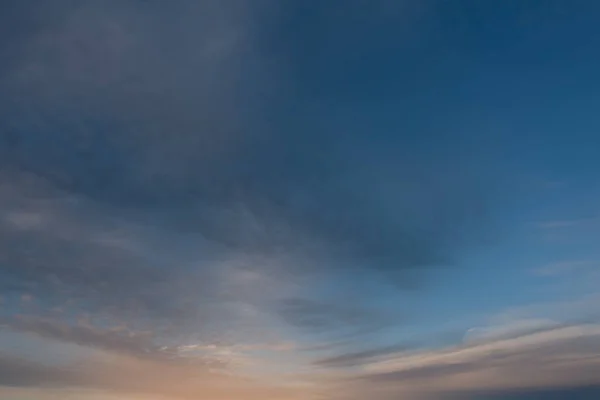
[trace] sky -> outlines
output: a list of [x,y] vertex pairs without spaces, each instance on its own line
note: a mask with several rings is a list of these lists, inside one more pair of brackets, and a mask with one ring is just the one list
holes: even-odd
[[363,400],[526,400],[598,399],[600,394],[600,181],[599,132],[600,86],[600,3],[592,0],[496,1],[460,0],[325,0],[320,2],[261,0],[103,0],[6,0],[0,6],[0,398],[10,400]]

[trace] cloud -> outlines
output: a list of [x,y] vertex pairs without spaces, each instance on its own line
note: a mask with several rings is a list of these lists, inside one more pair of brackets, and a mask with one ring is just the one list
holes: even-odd
[[[2,140],[8,153],[3,159],[40,175],[62,187],[107,201],[123,204],[139,201],[159,201],[166,196],[182,199],[211,164],[244,142],[245,134],[239,131],[250,120],[242,115],[252,92],[243,87],[256,83],[262,90],[269,83],[258,78],[261,71],[252,66],[259,61],[253,47],[253,13],[261,7],[247,8],[244,2],[233,0],[225,3],[214,1],[198,3],[187,0],[173,7],[156,1],[110,1],[100,6],[92,2],[59,1],[50,8],[35,0],[28,9],[18,7],[21,20],[35,20],[37,29],[31,29],[27,23],[18,28],[23,39],[15,60],[0,78],[1,85],[13,96],[4,100],[7,120],[3,123]],[[201,182],[216,177],[205,175]]]
[[420,393],[434,399],[444,399],[447,394],[460,393],[456,398],[480,398],[474,393],[515,393],[539,390],[554,387],[558,388],[581,387],[598,384],[598,371],[600,367],[600,328],[596,325],[573,325],[552,327],[523,333],[507,338],[491,338],[486,341],[437,350],[400,353],[395,357],[388,354],[380,361],[375,360],[365,365],[359,374],[354,373],[353,381],[344,381],[359,392],[376,387],[384,393]]
[[[278,66],[261,50],[270,44],[261,42],[263,6],[234,1],[183,2],[175,6],[156,1],[108,2],[101,7],[91,2],[59,2],[47,13],[46,7],[15,8],[18,18],[40,22],[37,30],[14,26],[22,38],[16,62],[6,66],[0,79],[13,96],[8,96],[0,139],[6,151],[2,165],[35,176],[42,184],[93,204],[108,219],[145,209],[153,223],[179,231],[195,233],[234,252],[292,255],[301,270],[348,266],[386,271],[401,275],[424,267],[450,263],[459,234],[472,221],[482,216],[479,190],[446,169],[444,177],[426,167],[402,162],[392,153],[379,162],[381,145],[367,139],[341,141],[336,129],[317,128],[314,132],[288,133],[285,126],[269,129],[263,122],[273,117],[264,111],[280,103],[267,93],[278,83]],[[27,219],[14,213],[10,219],[24,227]]]
[[[285,352],[291,349],[290,344],[272,343],[246,345],[202,344],[178,345],[171,348],[157,347],[151,332],[142,333],[113,328],[103,330],[80,322],[75,327],[66,322],[28,317],[20,317],[3,323],[2,328],[17,332],[18,336],[4,335],[0,356],[0,394],[8,387],[21,388],[24,393],[33,393],[37,390],[44,389],[43,398],[71,398],[93,398],[97,394],[101,399],[103,394],[144,399],[165,398],[191,399],[203,396],[219,399],[253,396],[264,398],[297,398],[306,390],[289,383],[274,384],[266,379],[275,376],[261,374],[262,364],[261,352]],[[32,356],[26,348],[33,344],[33,352],[41,350],[42,354]]]
[[40,365],[20,359],[9,358],[0,356],[0,385],[5,386],[30,387],[63,386],[68,386],[72,384],[76,381],[71,375],[59,369]]
[[[120,311],[124,313],[132,312],[130,301],[135,301],[142,314],[154,314],[157,318],[170,316],[176,319],[176,314],[185,311],[173,303],[174,308],[158,301],[164,295],[168,281],[173,289],[177,284],[177,271],[161,269],[159,265],[145,249],[137,250],[133,241],[141,238],[133,232],[127,232],[132,224],[122,220],[114,220],[114,214],[99,211],[92,202],[79,198],[51,195],[42,189],[44,197],[40,199],[31,199],[21,188],[8,195],[7,190],[15,188],[5,181],[1,183],[4,195],[1,200],[6,222],[0,228],[2,239],[2,273],[5,278],[3,287],[5,291],[18,291],[31,294],[51,304],[63,306],[65,302],[75,299],[86,299],[88,307],[96,311],[111,309],[116,313]],[[29,222],[24,227],[22,215],[35,215],[36,224]],[[134,236],[129,244],[126,237],[119,238],[119,233]],[[135,300],[131,297],[135,289]],[[105,237],[114,238],[108,242]]]
[[[487,193],[480,180],[466,174],[462,164],[450,159],[436,164],[417,158],[410,140],[393,142],[370,127],[345,135],[346,124],[330,124],[341,111],[334,108],[316,116],[286,91],[296,84],[272,34],[282,11],[270,2],[216,1],[184,1],[174,4],[158,1],[54,2],[31,0],[26,3],[12,1],[0,22],[14,40],[0,40],[0,88],[5,94],[0,101],[0,289],[3,302],[2,321],[14,330],[123,355],[152,370],[145,375],[108,367],[88,374],[111,381],[99,386],[138,390],[122,379],[129,373],[159,392],[158,385],[175,386],[180,365],[168,366],[164,358],[200,350],[199,358],[211,359],[210,345],[240,361],[256,343],[279,343],[282,333],[311,339],[360,337],[405,321],[404,316],[378,309],[377,303],[385,293],[414,288],[423,276],[453,264],[464,249],[476,241],[487,221]],[[59,385],[93,386],[81,372],[63,375],[27,364],[23,366]],[[353,352],[344,359],[322,359],[325,365],[356,362],[376,356]],[[303,123],[280,117],[290,109],[303,118]],[[202,385],[190,384],[184,395],[200,394]],[[165,382],[163,369],[174,373]]]
[[84,365],[70,365],[65,367],[45,366],[24,360],[0,356],[0,385],[11,387],[20,387],[30,389],[43,388],[51,394],[53,390],[58,391],[68,389],[85,398],[87,392],[91,390],[115,394],[141,396],[148,398],[155,396],[182,399],[190,399],[207,396],[216,399],[226,399],[232,396],[293,399],[299,398],[296,390],[277,385],[267,386],[259,382],[248,379],[236,379],[229,376],[188,365],[159,363],[154,361],[146,361],[119,356],[98,355],[97,359],[90,361]]
[[58,341],[81,346],[139,358],[169,362],[186,362],[206,365],[212,368],[221,368],[226,364],[225,359],[216,357],[213,351],[197,352],[195,357],[190,357],[186,355],[181,347],[174,347],[160,346],[151,332],[138,332],[129,330],[123,327],[113,327],[109,329],[100,329],[82,321],[75,324],[71,324],[54,319],[37,317],[18,316],[5,320],[0,327],[24,334],[31,334],[54,341]]
[[374,359],[380,359],[385,356],[392,356],[399,353],[397,352],[413,349],[413,346],[408,345],[398,345],[384,346],[361,351],[349,352],[325,358],[320,359],[314,362],[314,364],[321,367],[334,368],[342,368],[347,367],[360,366],[370,362]]
[[505,338],[518,337],[525,333],[532,333],[536,331],[543,331],[561,324],[558,323],[550,319],[542,318],[521,318],[519,319],[513,319],[508,322],[504,321],[503,323],[488,326],[481,328],[473,328],[468,330],[464,338],[465,342],[479,342]]

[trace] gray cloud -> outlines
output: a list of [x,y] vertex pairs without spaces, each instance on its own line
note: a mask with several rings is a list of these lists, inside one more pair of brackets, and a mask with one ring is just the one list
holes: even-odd
[[[82,306],[99,316],[108,313],[120,319],[155,318],[166,324],[180,322],[193,312],[185,298],[193,293],[207,294],[207,290],[193,274],[182,276],[184,259],[169,258],[168,263],[176,263],[167,268],[157,249],[151,249],[153,241],[152,234],[139,233],[145,227],[114,212],[106,211],[86,199],[45,190],[44,181],[24,174],[19,174],[20,185],[5,179],[1,183],[2,195],[0,200],[3,210],[0,234],[3,251],[0,258],[2,262],[3,288],[7,295],[29,294],[48,306],[61,307],[66,311],[82,312]],[[69,305],[78,305],[79,309],[69,310]],[[178,290],[178,296],[168,296],[174,290]],[[28,179],[32,185],[24,184]]]
[[427,350],[384,354],[363,364],[362,371],[354,374],[353,378],[343,381],[341,385],[349,385],[359,399],[362,393],[376,392],[378,397],[384,399],[402,395],[409,398],[442,399],[459,399],[530,398],[526,395],[557,398],[567,393],[590,394],[586,389],[598,384],[598,369],[600,365],[598,325],[593,325],[554,326],[545,330],[537,330],[508,338],[501,338],[488,341],[436,350]]
[[420,380],[424,381],[437,379],[461,373],[473,371],[482,367],[474,363],[464,363],[459,362],[447,364],[425,366],[396,372],[377,374],[368,377],[369,382],[374,383],[395,382],[410,381],[414,382]]
[[0,385],[5,386],[28,387],[58,387],[71,386],[77,382],[76,377],[69,371],[59,369],[29,362],[22,359],[7,357],[0,355]]
[[138,336],[131,332],[120,332],[117,330],[112,330],[104,331],[88,325],[78,324],[74,326],[63,324],[54,320],[21,316],[4,321],[3,325],[9,329],[24,333],[32,333],[46,338],[78,344],[86,346],[94,347],[138,355],[157,350],[152,343],[148,341],[148,337]]
[[[261,115],[245,116],[245,109],[255,110],[254,94],[270,84],[254,66],[261,53],[255,49],[254,14],[241,2],[183,2],[177,7],[166,7],[159,2],[131,2],[112,2],[100,8],[89,2],[77,7],[65,2],[61,16],[43,32],[33,32],[21,63],[4,77],[25,100],[12,99],[2,134],[14,165],[32,172],[66,190],[112,205],[160,207],[179,228],[196,229],[208,237],[250,251],[289,247],[306,236],[335,247],[335,252],[371,267],[384,265],[393,270],[445,262],[444,247],[453,235],[473,211],[476,199],[446,180],[421,171],[408,172],[408,165],[391,161],[397,156],[389,153],[380,162],[382,148],[372,143],[342,144],[337,132],[318,129],[314,132],[292,133],[270,132],[252,119]],[[235,235],[250,230],[249,223],[237,210],[239,204],[261,225],[261,234]],[[292,237],[277,234],[283,229],[293,232]],[[223,47],[224,55],[215,54],[214,46]],[[258,82],[259,87],[245,88],[248,82]],[[390,207],[394,207],[397,218],[390,218]],[[430,200],[445,194],[444,202]]]
[[405,350],[414,349],[414,346],[405,344],[403,345],[398,345],[384,346],[361,351],[349,352],[321,359],[315,361],[314,364],[318,366],[332,368],[338,368],[359,366],[384,356],[398,353]]
[[[322,22],[312,42],[277,41],[267,36],[287,18],[274,22],[288,7],[272,7],[275,2],[230,0],[130,1],[8,0],[0,19],[0,197],[0,293],[3,302],[2,321],[6,329],[131,357],[129,368],[64,370],[0,356],[0,385],[31,387],[78,386],[165,393],[172,388],[180,398],[206,397],[206,368],[221,363],[203,354],[189,364],[178,352],[180,346],[254,339],[279,328],[279,321],[326,340],[362,339],[387,327],[407,322],[403,312],[387,312],[376,306],[381,291],[414,288],[427,274],[456,263],[465,248],[477,242],[487,226],[491,202],[485,171],[477,168],[483,179],[467,174],[469,160],[406,140],[399,127],[383,132],[378,116],[366,121],[341,99],[345,94],[311,95],[323,83],[317,75],[295,82],[296,65],[318,63],[323,43],[352,49],[350,58],[338,61],[341,68],[358,53],[356,38],[380,22],[362,8],[375,3],[355,1],[339,32]],[[403,346],[348,351],[313,361],[312,367],[365,369],[358,378],[343,381],[362,395],[382,386],[397,397],[403,385],[438,384],[444,390],[460,392],[464,375],[501,391],[530,379],[537,385],[569,380],[581,385],[597,382],[598,337],[578,337],[529,348],[502,348],[486,353],[485,343],[448,350],[450,363],[440,353],[401,367],[385,364],[403,359]],[[217,381],[222,398],[228,398],[229,380]],[[326,21],[338,12],[328,5],[319,19]],[[198,366],[205,381],[197,383],[191,365]],[[495,394],[465,390],[465,398]],[[572,225],[560,222],[547,224],[549,228]],[[90,324],[73,321],[86,317]]]
[[59,399],[61,391],[68,390],[78,396],[83,396],[91,390],[106,394],[159,396],[182,399],[193,399],[206,395],[216,399],[225,399],[245,394],[265,398],[296,398],[294,394],[277,387],[265,387],[250,381],[235,381],[224,375],[185,365],[170,365],[162,363],[134,361],[123,357],[114,359],[96,360],[84,365],[70,365],[62,367],[42,365],[17,358],[0,356],[0,385],[7,387],[15,387],[31,389],[43,389],[49,394],[57,393]]
[[[304,332],[367,334],[404,319],[371,313],[369,304],[358,307],[345,299],[364,300],[374,293],[367,288],[374,280],[396,288],[412,287],[427,270],[452,264],[485,220],[487,193],[453,159],[435,166],[417,159],[410,144],[367,128],[344,135],[347,126],[330,122],[339,110],[324,110],[313,116],[311,106],[296,108],[296,98],[285,102],[281,92],[294,86],[276,45],[266,38],[274,13],[268,2],[218,1],[182,1],[174,5],[159,1],[56,2],[49,6],[42,1],[30,0],[26,7],[13,0],[0,23],[16,39],[0,42],[0,53],[10,55],[0,66],[0,87],[7,95],[0,100],[0,150],[2,223],[0,227],[0,287],[9,305],[4,314],[21,312],[23,295],[34,299],[32,307],[43,317],[56,308],[67,315],[91,314],[111,327],[126,321],[135,330],[149,329],[175,341],[200,336],[213,338],[235,331],[241,336],[272,312]],[[312,282],[332,282],[351,271],[361,273],[361,280],[338,299],[331,300],[311,291]],[[274,278],[275,284],[232,283],[246,270]],[[292,107],[304,122],[279,117]],[[238,257],[253,261],[242,267],[229,266]],[[275,286],[294,287],[294,293],[281,295]],[[73,340],[92,333],[72,330]]]
[[53,341],[75,344],[116,354],[129,356],[144,360],[158,362],[211,368],[213,370],[223,369],[227,367],[227,361],[209,351],[197,352],[192,355],[186,354],[177,345],[171,346],[164,346],[164,338],[156,337],[156,332],[141,332],[122,327],[100,328],[92,325],[88,322],[80,321],[74,324],[56,319],[24,316],[11,317],[0,321],[0,328],[9,330],[23,334],[31,334]]

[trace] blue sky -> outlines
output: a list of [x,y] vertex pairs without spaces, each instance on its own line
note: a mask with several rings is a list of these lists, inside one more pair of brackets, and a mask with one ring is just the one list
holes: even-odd
[[320,1],[55,1],[7,1],[0,18],[0,165],[0,394],[17,399],[94,398],[179,399],[198,398],[359,399],[367,393],[375,399],[496,399],[597,397],[600,338],[598,307],[600,208],[598,134],[600,5],[593,1],[397,1],[375,0]]

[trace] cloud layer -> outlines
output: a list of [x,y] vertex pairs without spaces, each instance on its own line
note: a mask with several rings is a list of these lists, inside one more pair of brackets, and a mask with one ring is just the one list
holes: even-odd
[[[398,6],[385,1],[350,1],[342,13],[334,6],[284,5],[269,0],[141,1],[9,0],[0,16],[0,244],[0,393],[34,396],[42,389],[49,396],[140,396],[144,399],[246,398],[303,399],[417,396],[473,396],[511,389],[537,390],[550,385],[592,387],[596,382],[600,333],[595,325],[564,326],[540,319],[498,329],[471,330],[464,345],[436,350],[422,350],[420,341],[397,340],[396,334],[420,316],[408,299],[412,293],[427,293],[429,282],[452,275],[463,254],[483,242],[492,229],[499,184],[485,167],[473,168],[474,157],[452,146],[443,134],[432,147],[396,126],[385,129],[379,102],[365,101],[373,113],[365,117],[335,83],[338,74],[347,78],[380,48],[359,37],[372,31],[383,49],[391,45],[387,29],[402,22],[405,31],[421,32],[416,22],[428,7]],[[322,68],[318,56],[327,48],[341,49],[349,55]],[[313,36],[298,39],[296,16],[315,22]],[[35,342],[55,353],[32,355]],[[544,229],[567,225],[551,222]],[[408,65],[419,61],[406,55]],[[410,90],[412,75],[404,78]]]

